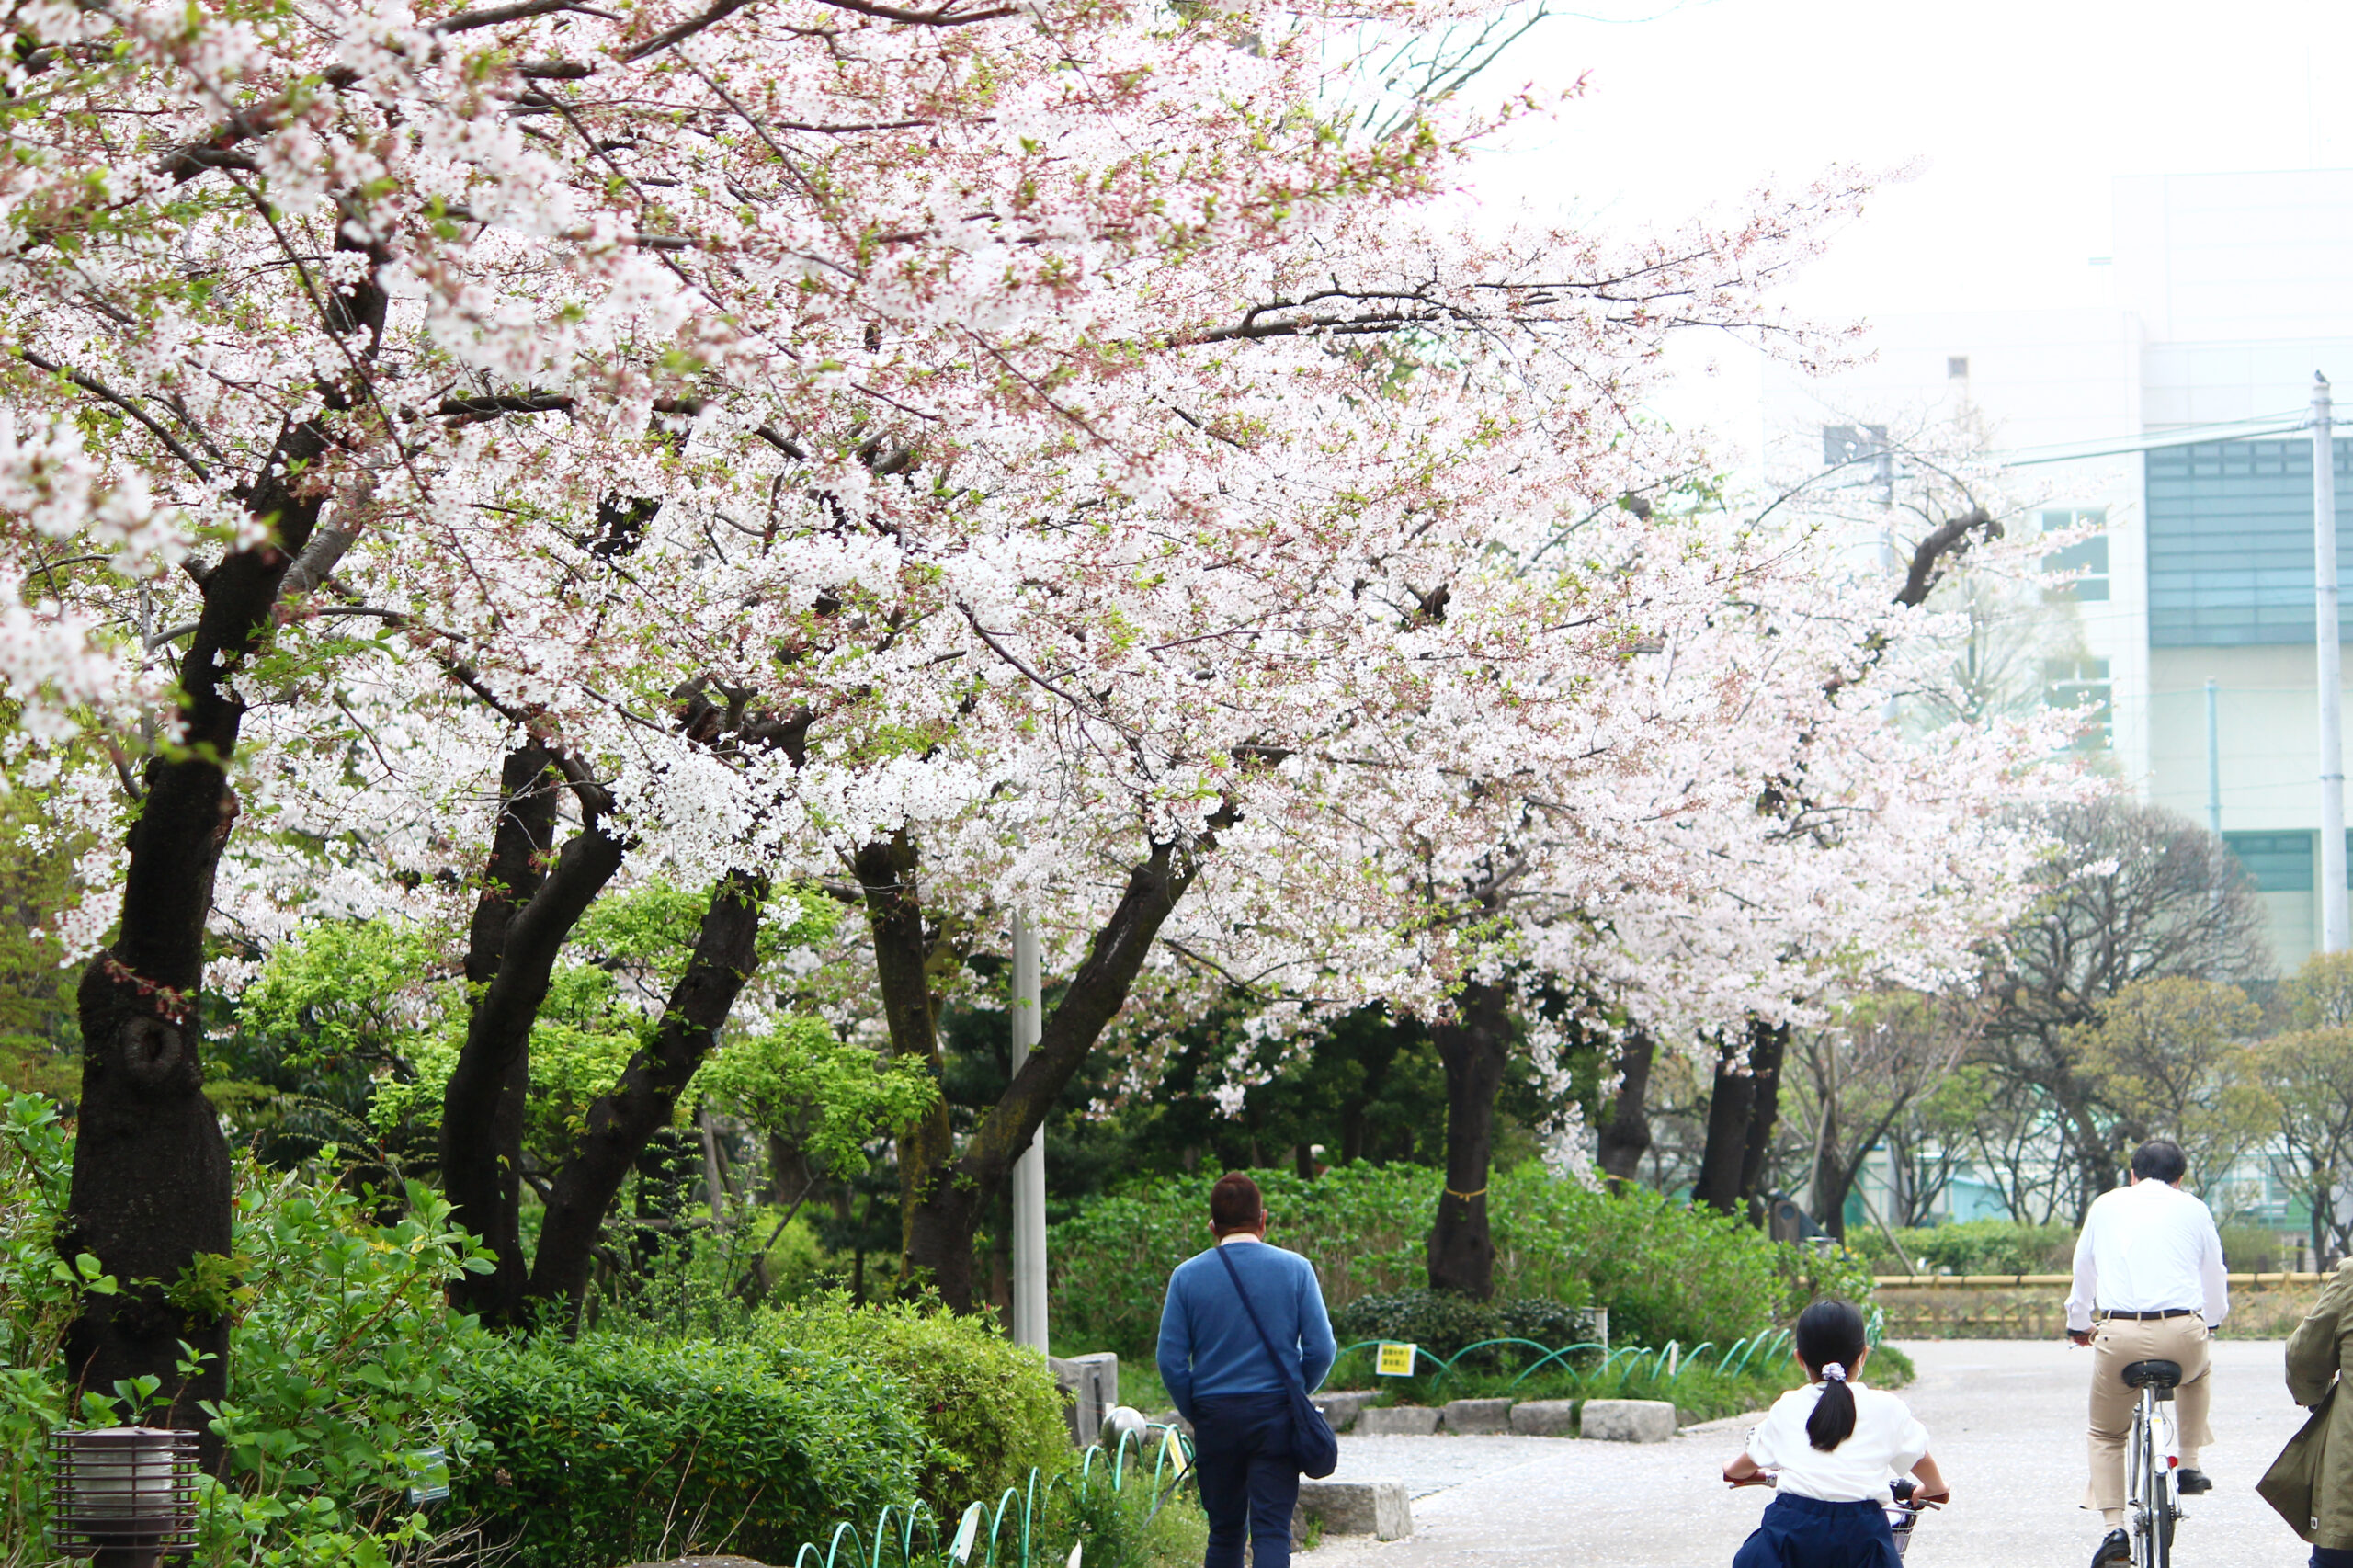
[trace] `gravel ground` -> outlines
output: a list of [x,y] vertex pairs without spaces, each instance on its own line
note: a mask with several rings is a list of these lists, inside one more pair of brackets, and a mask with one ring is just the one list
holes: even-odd
[[[1711,1568],[1728,1563],[1771,1494],[1723,1487],[1717,1472],[1744,1439],[1743,1422],[1693,1429],[1668,1444],[1643,1446],[1512,1437],[1342,1437],[1338,1479],[1404,1478],[1415,1494],[1415,1536],[1394,1543],[1337,1537],[1302,1560],[1302,1568]],[[1956,1504],[1922,1520],[1906,1568],[2082,1568],[2099,1535],[2097,1517],[2076,1508],[2085,1479],[2084,1415],[2087,1356],[2061,1345],[2006,1340],[1907,1343],[1921,1375],[1904,1394],[1928,1428]],[[2297,1568],[2307,1552],[2251,1486],[2302,1419],[2281,1385],[2278,1342],[2216,1342],[2214,1425],[2222,1438],[2204,1460],[2216,1490],[2190,1500],[2175,1545],[2180,1568]]]

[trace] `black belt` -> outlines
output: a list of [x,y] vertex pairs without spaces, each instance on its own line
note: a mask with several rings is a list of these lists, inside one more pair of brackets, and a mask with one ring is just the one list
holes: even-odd
[[2100,1314],[2105,1320],[2154,1321],[2200,1314],[2200,1309],[2182,1307],[2148,1312],[2108,1311]]

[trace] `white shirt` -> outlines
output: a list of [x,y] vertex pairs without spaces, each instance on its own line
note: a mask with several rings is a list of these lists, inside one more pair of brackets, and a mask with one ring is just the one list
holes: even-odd
[[1899,1397],[1850,1381],[1857,1408],[1856,1428],[1834,1449],[1825,1451],[1813,1448],[1804,1427],[1826,1385],[1815,1383],[1783,1393],[1750,1437],[1746,1455],[1762,1469],[1778,1472],[1778,1492],[1835,1503],[1891,1500],[1890,1480],[1909,1471],[1928,1451],[1929,1436]]
[[2220,1324],[2228,1312],[2227,1281],[2221,1243],[2211,1211],[2200,1199],[2165,1182],[2145,1179],[2102,1194],[2090,1207],[2075,1253],[2073,1290],[2066,1304],[2068,1326],[2076,1332],[2090,1328],[2095,1309],[2110,1312],[2154,1312],[2184,1307],[2201,1312],[2209,1328]]

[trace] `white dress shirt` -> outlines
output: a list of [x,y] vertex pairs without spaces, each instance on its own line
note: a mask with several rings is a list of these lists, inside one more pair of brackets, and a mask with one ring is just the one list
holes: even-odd
[[1775,1471],[1779,1493],[1837,1503],[1891,1500],[1890,1480],[1909,1471],[1928,1452],[1927,1432],[1896,1395],[1850,1382],[1857,1408],[1855,1430],[1833,1450],[1814,1449],[1804,1427],[1826,1385],[1815,1382],[1782,1394],[1749,1437],[1746,1455],[1762,1469]]
[[2228,1312],[2227,1282],[2222,1247],[2212,1216],[2203,1201],[2168,1183],[2147,1178],[2101,1195],[2090,1208],[2075,1253],[2073,1290],[2066,1304],[2069,1329],[2078,1331],[2091,1327],[2094,1311],[2143,1312],[2185,1308],[2200,1312],[2209,1328],[2220,1324]]

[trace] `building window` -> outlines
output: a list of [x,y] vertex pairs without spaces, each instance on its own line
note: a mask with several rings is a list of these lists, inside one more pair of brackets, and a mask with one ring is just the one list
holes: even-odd
[[2086,710],[2086,723],[2074,743],[2075,750],[2106,751],[2112,746],[2112,714],[2109,665],[2107,659],[2085,658],[2045,662],[2045,703],[2048,708],[2065,710]]
[[[2054,596],[2080,602],[2107,602],[2110,597],[2109,540],[2103,531],[2043,557],[2043,569],[2052,572],[2080,572],[2075,581],[2053,590]],[[2074,530],[2085,527],[2105,529],[2105,510],[2098,508],[2046,510],[2041,513],[2041,531],[2050,534]]]
[[[2221,443],[2156,449],[2145,454],[2149,642],[2157,647],[2312,644],[2314,636],[2313,442],[2301,438]],[[2353,442],[2340,437],[2334,444],[2339,558],[2353,556]]]
[[1949,356],[1947,362],[1949,380],[1964,380],[1968,378],[1970,361],[1966,356]]
[[1824,461],[1827,466],[1836,467],[1874,459],[1888,450],[1888,426],[1881,425],[1870,426],[1824,426]]
[[2222,835],[2226,846],[2253,877],[2259,892],[2309,892],[2314,887],[2315,835],[2308,831],[2295,832],[2234,832]]

